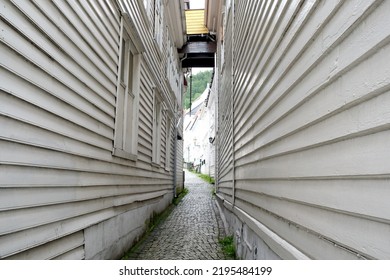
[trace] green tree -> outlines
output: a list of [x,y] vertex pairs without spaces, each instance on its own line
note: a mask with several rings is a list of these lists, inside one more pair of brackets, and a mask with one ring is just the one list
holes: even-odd
[[[199,73],[192,75],[192,102],[197,98],[203,93],[207,86],[207,84],[211,82],[212,71],[208,69],[208,71],[199,72]],[[187,78],[188,85],[184,100],[184,108],[187,109],[190,107],[190,80],[191,79]]]

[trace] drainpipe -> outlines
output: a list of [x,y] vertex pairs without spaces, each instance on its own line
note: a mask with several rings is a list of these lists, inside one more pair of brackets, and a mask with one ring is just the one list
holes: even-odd
[[[176,191],[177,181],[177,155],[178,127],[180,123],[182,117],[182,113],[179,118],[178,117],[179,110],[180,106],[176,103],[175,118],[175,125],[174,138],[175,136],[174,145],[174,160],[173,181],[173,195],[176,199],[177,195]],[[187,33],[185,21],[185,10],[183,5],[183,1],[179,1],[180,12],[181,16],[181,21],[183,33],[182,36],[183,41],[183,45],[186,43]],[[182,105],[184,96],[182,90],[183,92],[183,82],[180,87],[180,93],[182,97],[181,100]],[[187,55],[186,53],[182,59],[180,59],[180,62],[183,62],[186,58],[187,60]]]
[[192,69],[191,67],[190,78],[190,116],[191,118],[192,104]]
[[176,198],[177,196],[176,192],[177,178],[177,141],[178,141],[177,136],[177,127],[176,123],[177,113],[177,107],[176,105],[175,116],[175,128],[174,133],[175,137],[174,144],[174,158],[173,175],[173,197]]
[[215,150],[214,159],[214,164],[215,162],[214,168],[215,174],[214,172],[215,185],[215,189],[216,193],[218,193],[219,181],[219,157],[218,159],[219,139],[218,135],[219,129],[219,118],[218,120],[219,112],[219,68],[217,62],[217,58],[215,55],[215,65],[217,65],[216,70],[215,82],[217,92],[215,94],[216,101],[214,107],[215,116],[214,114],[215,133],[214,138],[215,143],[214,152]]
[[187,59],[187,53],[183,56],[184,57],[179,60],[182,62],[186,59]]
[[234,208],[236,196],[235,195],[236,191],[235,184],[236,186],[235,175],[235,149],[234,138],[235,134],[234,113],[234,57],[235,59],[234,52],[234,48],[235,30],[234,26],[235,22],[234,20],[235,14],[235,0],[233,0],[231,4],[231,8],[232,28],[232,48],[231,46],[232,52],[232,72],[231,76],[232,96],[231,100],[232,104],[231,106],[232,122],[232,160],[233,164],[232,171],[233,179],[232,177],[233,198],[232,205]]
[[177,150],[178,132],[178,127],[180,123],[182,117],[181,115],[178,119],[178,114],[179,112],[177,106],[178,108],[178,104],[176,107],[175,118],[175,128],[174,133],[175,137],[174,146],[174,161],[173,180],[173,194],[176,199],[177,195],[177,191],[176,189],[177,183]]

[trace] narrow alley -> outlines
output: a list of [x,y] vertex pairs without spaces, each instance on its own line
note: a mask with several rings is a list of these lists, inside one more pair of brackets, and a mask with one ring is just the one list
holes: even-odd
[[[376,0],[325,1],[317,0],[260,0],[250,1],[228,0],[132,0],[46,1],[0,0],[0,260],[119,260],[142,238],[154,214],[173,209],[132,255],[131,259],[222,259],[226,258],[218,242],[225,234],[236,260],[390,260],[390,1]],[[216,191],[188,171],[184,180],[182,169],[190,166],[214,179]],[[197,75],[206,68],[210,73],[203,89],[198,86]],[[172,199],[186,188],[190,191],[177,206],[171,208]]]
[[186,186],[189,192],[172,212],[167,219],[154,229],[154,230],[129,257],[135,259],[161,260],[166,259],[170,260],[174,259],[197,260],[219,260],[225,258],[218,240],[225,235],[223,224],[212,193],[212,186],[199,178],[193,173],[186,171],[185,178]]

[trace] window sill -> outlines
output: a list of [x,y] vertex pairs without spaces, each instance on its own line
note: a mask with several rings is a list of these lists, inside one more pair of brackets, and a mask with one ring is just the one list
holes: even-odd
[[120,158],[127,159],[133,161],[137,161],[137,155],[135,154],[130,153],[125,151],[121,149],[114,148],[112,154],[112,155]]

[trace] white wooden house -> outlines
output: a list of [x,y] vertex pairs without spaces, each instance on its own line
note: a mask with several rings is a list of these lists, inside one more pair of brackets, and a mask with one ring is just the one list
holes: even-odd
[[215,147],[214,143],[215,139],[215,129],[216,95],[215,90],[210,88],[208,84],[207,87],[200,97],[193,101],[190,113],[189,108],[185,113],[184,117],[183,132],[184,140],[183,147],[184,161],[187,165],[193,167],[198,172],[214,177],[215,173]]
[[169,205],[173,196],[183,186],[182,165],[182,141],[177,141],[177,134],[181,134],[182,122],[179,116],[182,111],[183,76],[177,51],[185,43],[184,10],[181,1],[144,0],[120,1],[111,0],[99,1],[48,1],[0,0],[0,259],[111,259],[120,257],[143,234],[146,220]]
[[206,155],[206,147],[207,143],[206,138],[208,137],[207,128],[207,119],[205,113],[206,110],[205,101],[207,97],[209,89],[207,87],[204,92],[196,99],[192,101],[191,109],[187,109],[184,113],[183,134],[184,138],[183,145],[183,154],[185,163],[187,163],[193,166],[198,168],[202,165]]
[[218,103],[217,158],[218,197],[237,246],[238,256],[247,259],[390,259],[390,64],[390,1],[269,1],[207,0],[206,5],[206,24],[210,31],[217,34]]

